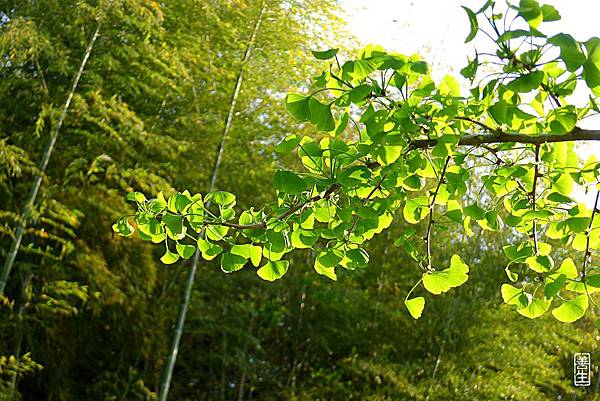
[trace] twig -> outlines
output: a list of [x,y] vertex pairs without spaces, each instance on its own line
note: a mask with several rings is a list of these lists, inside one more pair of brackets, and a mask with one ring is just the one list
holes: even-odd
[[[380,180],[376,185],[364,199],[363,197],[361,204],[364,206],[368,201],[375,193],[377,191],[380,189],[382,184],[386,177],[386,175],[382,175]],[[353,233],[355,229],[359,219],[360,218],[357,214],[354,218],[352,225],[348,231],[346,238],[350,238],[348,237]]]
[[[539,161],[540,145],[535,145],[535,155],[534,176],[533,180],[532,189],[530,195],[532,205],[532,209],[535,213],[536,209],[536,195],[537,181],[539,174]],[[534,247],[535,253],[537,256],[538,252],[537,223],[537,219],[535,217],[532,221],[532,238],[534,242]]]
[[593,222],[596,213],[600,213],[600,207],[598,203],[600,198],[600,190],[598,190],[595,199],[591,216],[590,222],[586,231],[587,238],[586,241],[586,248],[583,261],[582,268],[582,276],[584,279],[586,275],[587,263],[591,260],[590,241],[591,234]]
[[[291,207],[281,214],[275,217],[278,220],[283,220],[297,212],[299,210],[310,204],[323,199],[329,199],[341,187],[337,184],[335,184],[330,187],[322,194],[316,195],[305,201],[297,204]],[[263,229],[267,228],[267,221],[262,221],[251,224],[240,224],[227,222],[211,221],[204,220],[202,224],[205,226],[212,225],[228,227],[241,230],[252,229]],[[197,215],[190,213],[183,216]]]
[[431,258],[431,254],[430,239],[432,227],[434,222],[433,217],[433,210],[438,193],[443,182],[445,174],[451,158],[452,157],[448,156],[445,161],[445,163],[439,177],[438,183],[429,206],[429,219],[425,238],[427,251],[427,270],[432,270]]

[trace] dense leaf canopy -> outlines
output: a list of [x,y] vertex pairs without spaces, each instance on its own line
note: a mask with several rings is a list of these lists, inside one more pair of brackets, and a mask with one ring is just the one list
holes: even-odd
[[[448,268],[440,264],[430,250],[438,231],[458,226],[470,237],[474,223],[485,230],[496,231],[506,224],[515,230],[515,240],[505,246],[507,283],[502,285],[503,299],[525,317],[538,318],[552,307],[552,315],[561,322],[572,322],[582,317],[600,286],[600,271],[591,258],[600,248],[600,216],[598,199],[600,164],[595,158],[580,162],[572,144],[579,140],[600,140],[600,131],[581,130],[576,123],[600,111],[595,99],[600,93],[600,39],[594,38],[582,43],[563,33],[549,38],[540,31],[540,24],[561,19],[556,8],[526,0],[499,13],[491,0],[476,12],[465,7],[472,28],[467,43],[481,31],[495,41],[495,53],[478,52],[461,74],[472,82],[471,89],[462,95],[459,80],[448,75],[438,84],[432,80],[428,64],[415,55],[409,57],[369,45],[356,58],[341,62],[337,49],[312,52],[317,59],[331,62],[311,83],[309,94],[290,93],[286,98],[287,109],[294,117],[323,132],[320,139],[291,133],[276,147],[280,153],[297,152],[303,171],[277,170],[273,181],[278,200],[259,209],[243,210],[237,217],[235,194],[222,191],[193,195],[186,191],[166,198],[161,194],[147,201],[142,193],[131,193],[130,200],[137,202],[137,214],[120,218],[113,229],[126,237],[138,229],[142,239],[165,245],[163,263],[170,264],[191,256],[191,246],[198,245],[207,261],[221,253],[221,269],[228,274],[241,269],[251,260],[254,267],[265,261],[256,274],[269,281],[281,278],[289,268],[284,256],[294,249],[315,249],[314,271],[335,280],[337,267],[349,269],[365,268],[370,258],[363,244],[389,227],[396,215],[413,225],[425,224],[424,242],[409,228],[394,243],[406,249],[422,273],[418,282],[431,294],[441,294],[468,281],[469,267],[455,254]],[[570,257],[555,266],[551,245],[544,238],[565,244],[584,255],[578,267]],[[424,309],[425,297],[411,298],[412,290],[406,296],[406,306],[413,317],[418,318]],[[583,84],[589,91],[589,103],[581,105],[569,104],[565,99]],[[572,196],[576,185],[596,195],[591,208]],[[494,62],[498,70],[479,79],[478,66]],[[481,189],[473,196],[467,196],[467,182],[474,177]],[[518,275],[513,269],[523,263],[529,269]],[[490,33],[479,26],[479,20],[488,22]]]

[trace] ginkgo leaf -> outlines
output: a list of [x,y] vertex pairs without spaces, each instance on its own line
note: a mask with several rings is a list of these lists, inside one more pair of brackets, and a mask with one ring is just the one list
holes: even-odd
[[522,309],[527,307],[531,301],[531,295],[527,293],[520,288],[515,287],[509,284],[503,284],[501,287],[501,292],[503,300],[506,304],[511,305],[516,305],[518,309]]
[[178,261],[180,256],[176,253],[171,252],[167,249],[165,253],[160,259],[162,263],[167,264],[172,264]]
[[550,307],[551,301],[544,298],[539,299],[534,297],[525,308],[517,308],[517,312],[523,316],[528,318],[533,319],[537,318],[543,315]]
[[245,258],[250,260],[255,267],[258,267],[262,258],[262,247],[250,244],[236,244],[231,248],[230,253],[241,256]]
[[176,246],[177,253],[183,258],[185,259],[189,259],[194,253],[196,249],[197,248],[192,245],[186,245],[177,243]]
[[440,294],[449,290],[454,287],[458,287],[467,281],[469,268],[461,259],[458,255],[453,255],[451,259],[450,267],[445,270],[428,272],[423,274],[423,282],[425,289],[434,294]]
[[241,256],[229,253],[224,253],[221,257],[221,269],[226,273],[230,273],[242,269],[245,264],[247,259]]
[[285,261],[270,261],[260,268],[257,271],[258,276],[264,280],[269,281],[274,281],[282,277],[287,271],[289,266],[289,262],[284,260]]
[[404,304],[413,318],[416,319],[420,318],[425,304],[425,298],[423,297],[416,297],[414,298],[405,300]]
[[553,316],[558,320],[562,322],[570,323],[575,321],[581,318],[585,313],[588,307],[588,298],[587,294],[582,294],[571,300],[563,301],[561,305],[556,308],[552,311]]
[[222,247],[209,241],[202,238],[198,238],[197,243],[198,247],[201,252],[202,256],[205,260],[209,261],[213,259],[217,256],[223,251]]

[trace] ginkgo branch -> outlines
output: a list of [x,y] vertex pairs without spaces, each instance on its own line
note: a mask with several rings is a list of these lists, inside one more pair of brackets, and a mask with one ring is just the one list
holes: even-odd
[[[485,130],[492,133],[481,135],[466,135],[460,138],[458,145],[461,146],[465,145],[476,146],[485,144],[506,143],[521,143],[526,144],[541,145],[545,143],[586,141],[600,141],[600,130],[589,130],[576,127],[570,132],[563,134],[548,134],[536,135],[516,133],[508,133],[486,126],[482,123],[478,123],[482,128],[485,126]],[[438,139],[419,139],[411,141],[410,146],[413,149],[421,149],[433,147],[438,143]]]

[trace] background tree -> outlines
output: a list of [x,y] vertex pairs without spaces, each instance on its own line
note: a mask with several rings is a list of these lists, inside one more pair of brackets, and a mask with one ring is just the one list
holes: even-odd
[[[215,97],[228,91],[230,79],[239,69],[241,39],[247,38],[260,3],[240,2],[225,4],[174,2],[163,8],[158,3],[113,1],[92,53],[44,180],[44,185],[8,288],[9,298],[18,293],[24,276],[33,271],[26,293],[23,326],[27,337],[22,348],[34,354],[45,369],[23,386],[31,397],[52,391],[52,396],[65,399],[89,390],[105,371],[120,377],[115,391],[120,395],[134,390],[146,394],[158,387],[158,379],[178,298],[178,285],[183,270],[158,270],[149,248],[141,244],[124,247],[105,231],[124,206],[121,192],[131,187],[145,191],[169,190],[176,178],[186,185],[203,181],[214,161],[201,158],[194,164],[175,156],[207,147],[216,149],[220,127],[228,108]],[[15,6],[9,1],[3,19],[2,52],[6,55],[2,128],[6,171],[3,176],[5,233],[9,243],[25,192],[18,188],[28,188],[48,132],[54,125],[55,109],[63,104],[73,72],[78,66],[100,9],[108,4],[81,4],[73,9],[51,1]],[[280,102],[271,103],[266,94],[274,98],[286,88],[293,76],[283,76],[279,71],[293,67],[303,76],[312,69],[305,26],[337,21],[326,3],[307,2],[304,7],[291,9],[273,1],[274,10],[260,40],[253,79],[263,84],[247,87],[265,93],[263,117],[270,108],[273,120],[283,128],[289,119]],[[277,63],[261,64],[257,62],[289,46],[299,50]],[[334,36],[334,30],[324,26],[310,40],[325,41]],[[242,92],[239,113],[253,113],[253,107]],[[13,354],[16,338],[7,336],[5,353]],[[254,131],[267,131],[265,122],[254,122]],[[76,368],[82,380],[74,381],[70,374]],[[78,314],[79,318],[64,320],[59,316]],[[277,34],[284,25],[291,35]],[[157,300],[164,308],[156,310],[153,300]],[[174,172],[189,171],[187,178]],[[106,344],[114,344],[116,348],[106,351]],[[115,367],[114,354],[121,358]]]

